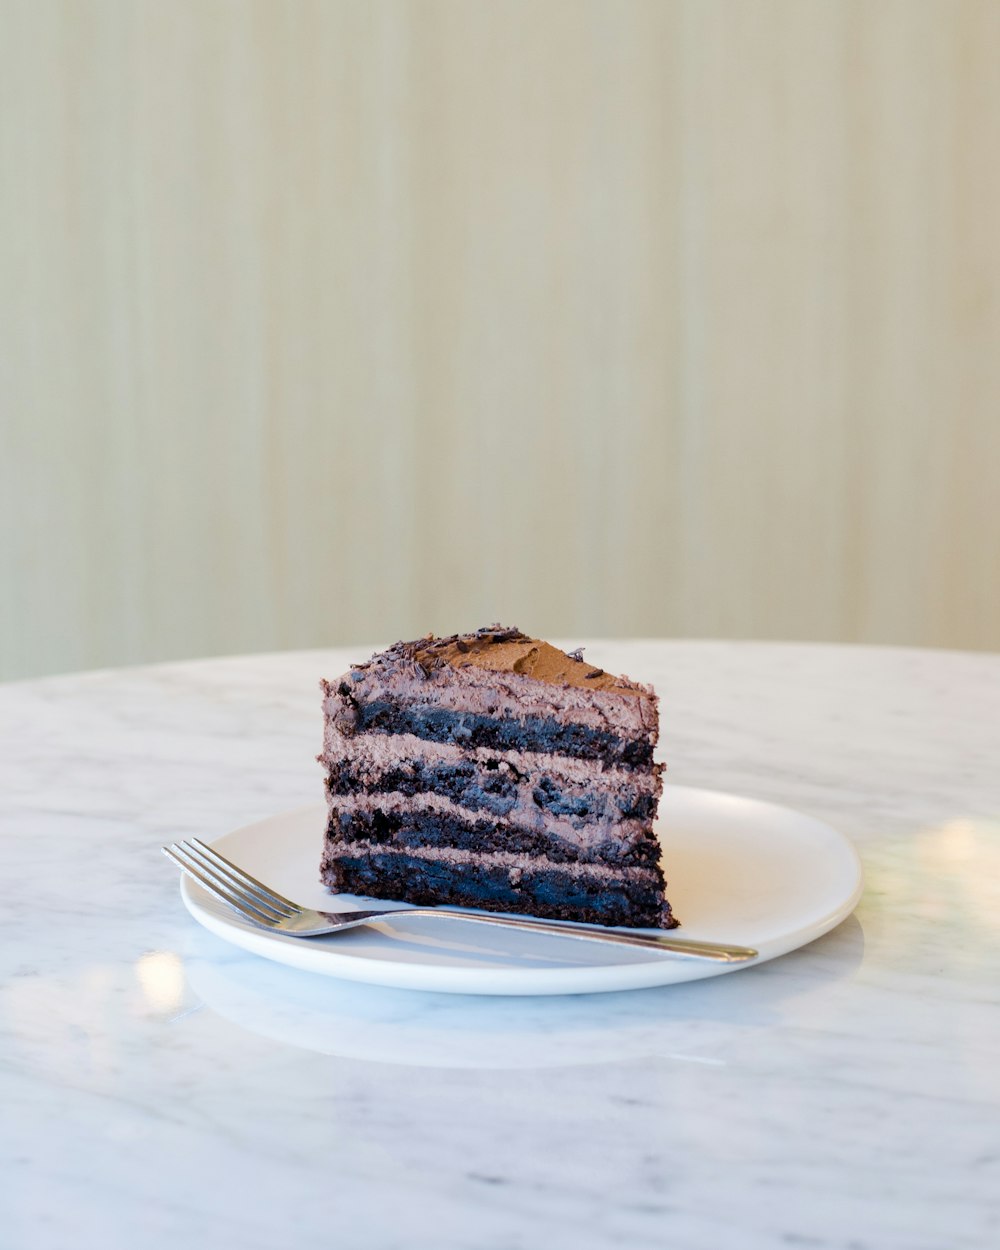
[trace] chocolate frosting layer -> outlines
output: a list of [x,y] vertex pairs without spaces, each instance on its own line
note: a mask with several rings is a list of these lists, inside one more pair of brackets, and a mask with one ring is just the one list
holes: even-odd
[[[555,864],[543,857],[501,850],[489,852],[475,851],[452,847],[390,847],[379,847],[378,853],[386,856],[395,855],[457,865],[471,865],[494,866],[510,870],[525,870],[533,866],[542,865],[557,867],[559,872],[567,876],[591,876],[611,881],[648,882],[661,888],[663,881],[661,869],[652,867],[612,865],[588,862],[572,862]],[[371,843],[340,841],[329,839],[325,844],[322,863],[324,867],[335,862],[344,855],[368,855],[372,853]]]
[[533,717],[588,727],[614,736],[622,742],[645,741],[651,750],[658,737],[657,698],[652,688],[599,670],[517,630],[492,627],[473,634],[400,642],[355,666],[335,682],[323,682],[327,723],[345,736],[364,731],[380,703],[409,710],[425,708],[518,721]]
[[[493,821],[496,839],[503,840],[506,830],[521,829],[545,835],[574,848],[577,853],[602,850],[608,859],[624,859],[630,849],[652,837],[649,821],[621,819],[594,822],[580,826],[566,818],[554,817],[531,807],[517,808],[507,817]],[[327,795],[330,818],[335,821],[340,813],[375,811],[390,814],[438,815],[460,820],[476,818],[476,813],[450,799],[434,793],[425,793],[409,796],[397,794],[367,794],[362,792],[349,795]]]
[[606,690],[625,695],[640,696],[648,692],[644,687],[624,677],[615,676],[584,662],[581,650],[569,655],[545,641],[529,637],[516,628],[494,624],[472,633],[438,638],[432,635],[409,642],[400,642],[374,657],[370,663],[383,665],[397,661],[416,662],[431,673],[445,663],[456,668],[477,668],[496,672],[513,673],[561,687],[572,686],[590,690]]
[[[656,764],[649,773],[607,769],[595,774],[592,764],[555,755],[528,755],[516,752],[497,753],[482,749],[463,751],[455,746],[427,742],[409,735],[369,735],[340,739],[339,753],[331,741],[331,754],[319,757],[329,770],[331,806],[395,807],[437,805],[452,816],[462,811],[453,793],[451,800],[412,784],[399,794],[383,790],[380,783],[388,774],[398,786],[402,777],[445,767],[465,767],[471,785],[480,785],[483,800],[478,807],[509,824],[544,832],[582,848],[620,839],[624,845],[652,828],[652,819],[662,788],[662,766]],[[351,778],[351,788],[346,790],[335,784],[342,770]],[[502,787],[504,798],[491,801],[487,789],[496,795]]]
[[[582,793],[595,784],[595,770],[592,762],[558,754],[532,753],[510,750],[500,753],[489,748],[463,747],[433,742],[406,734],[344,736],[329,719],[325,725],[323,753],[316,758],[328,769],[339,767],[346,760],[359,767],[367,784],[373,783],[384,772],[396,766],[400,758],[432,765],[469,760],[479,769],[491,770],[501,761],[503,767],[521,776],[526,784],[535,785],[544,775],[556,778],[562,786]],[[649,772],[642,772],[605,766],[600,769],[599,783],[608,793],[631,789],[642,793],[653,792],[658,798],[662,785],[661,776],[665,766],[656,763]]]

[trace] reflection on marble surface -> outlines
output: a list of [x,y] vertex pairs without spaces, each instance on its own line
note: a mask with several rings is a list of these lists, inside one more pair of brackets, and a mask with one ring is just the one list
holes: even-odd
[[182,1004],[185,981],[182,960],[172,951],[149,951],[140,956],[134,965],[137,978],[147,1002],[152,1010],[160,1014],[172,1015]]
[[[321,984],[310,974],[273,965],[235,952],[221,958],[217,943],[206,938],[203,953],[189,957],[183,966],[192,991],[214,1012],[251,1032],[317,1053],[402,1066],[473,1069],[512,1069],[593,1064],[653,1058],[706,1063],[726,1063],[716,1052],[721,1038],[704,1036],[690,1054],[678,1054],[669,1049],[671,1031],[692,1007],[680,986],[651,991],[504,1000],[393,990],[324,978]],[[746,970],[751,983],[744,991],[724,995],[727,1015],[741,998],[754,1019],[761,1020],[784,994],[823,994],[833,981],[851,978],[864,954],[862,928],[852,916],[839,929],[816,942],[811,953],[817,957],[806,985],[759,975],[760,969]],[[698,1015],[704,1019],[704,995],[696,996]]]
[[72,1245],[171,1250],[178,1246],[271,1250],[289,1239],[310,1249],[350,1238],[376,1248],[455,1250],[590,1249],[762,1250],[780,1245],[850,1250],[993,1250],[1000,1225],[1000,861],[1000,657],[910,651],[740,644],[593,644],[587,658],[657,684],[663,700],[663,750],[673,782],[753,795],[812,813],[846,832],[862,850],[868,888],[855,918],[801,951],[734,976],[635,993],[550,1000],[464,999],[348,986],[256,961],[197,928],[179,904],[176,877],[157,850],[168,837],[213,835],[314,799],[319,791],[317,680],[363,652],[258,657],[61,678],[0,688],[0,1088],[2,1103],[0,1218],[3,1250],[59,1250]]

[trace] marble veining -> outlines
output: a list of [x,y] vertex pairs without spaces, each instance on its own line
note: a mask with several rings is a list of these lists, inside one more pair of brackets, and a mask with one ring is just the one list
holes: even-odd
[[993,1250],[1000,1237],[1000,656],[878,648],[652,641],[588,644],[587,659],[658,687],[668,782],[715,788],[787,804],[834,823],[858,844],[868,885],[857,914],[821,941],[772,963],[722,978],[633,993],[554,999],[485,999],[419,994],[338,983],[254,959],[197,928],[180,905],[175,874],[157,850],[168,837],[214,834],[320,797],[318,682],[373,648],[252,657],[68,676],[0,687],[0,1246],[11,1249],[303,1246],[479,1250],[816,1247],[820,1250]]

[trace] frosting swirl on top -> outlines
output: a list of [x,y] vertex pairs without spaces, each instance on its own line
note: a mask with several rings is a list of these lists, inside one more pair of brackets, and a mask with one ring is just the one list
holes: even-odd
[[438,638],[432,635],[408,643],[398,642],[386,655],[398,650],[413,661],[432,671],[447,663],[456,668],[472,667],[497,672],[509,672],[554,685],[611,691],[620,694],[640,696],[646,692],[637,684],[624,677],[615,676],[585,662],[580,651],[568,654],[544,641],[529,637],[516,628],[492,624],[472,633]]

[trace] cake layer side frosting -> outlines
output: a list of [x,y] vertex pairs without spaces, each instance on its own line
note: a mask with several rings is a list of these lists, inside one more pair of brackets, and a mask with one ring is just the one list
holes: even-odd
[[634,693],[625,694],[541,682],[517,673],[475,668],[457,668],[447,665],[431,672],[415,661],[398,661],[387,668],[375,663],[369,668],[355,668],[322,687],[329,703],[328,714],[337,718],[348,732],[353,731],[360,707],[388,703],[397,707],[434,708],[498,718],[520,718],[532,716],[565,721],[612,733],[625,740],[633,738],[649,739],[655,744],[658,733],[658,700],[651,688],[637,687]]
[[319,757],[327,770],[327,785],[331,794],[370,793],[396,793],[408,796],[435,792],[461,805],[536,827],[546,819],[566,819],[573,828],[629,820],[652,821],[662,788],[662,765],[645,772],[615,769],[595,770],[593,765],[561,756],[495,752],[483,749],[467,753],[454,744],[432,744],[412,736],[363,735],[352,739],[339,737],[329,743],[330,753]]
[[516,811],[503,818],[462,805],[439,793],[431,792],[409,796],[397,793],[357,793],[346,795],[328,794],[329,832],[376,841],[396,840],[476,847],[501,844],[547,851],[556,859],[600,859],[611,863],[636,861],[659,862],[659,843],[649,821],[617,820],[594,822],[577,828],[568,818],[547,815],[537,809],[522,814]]
[[624,866],[632,864],[658,865],[662,849],[653,831],[638,822],[624,822],[608,829],[562,830],[562,837],[553,830],[514,823],[467,810],[437,796],[429,795],[393,803],[390,796],[358,796],[330,799],[327,834],[331,840],[363,840],[374,846],[387,845],[454,847],[487,853],[500,846],[517,853],[544,855],[556,862],[582,862]]
[[518,780],[500,767],[495,771],[480,770],[468,763],[442,764],[425,768],[419,761],[406,760],[374,777],[344,762],[327,773],[327,792],[334,798],[360,796],[377,800],[393,798],[408,802],[420,796],[436,795],[464,809],[533,829],[565,831],[563,836],[572,837],[579,831],[610,829],[624,822],[649,827],[656,812],[656,796],[653,792],[618,791],[563,786],[549,774]]
[[661,792],[664,764],[653,764],[648,771],[605,765],[595,769],[595,762],[553,752],[538,752],[509,749],[502,751],[487,747],[471,747],[453,742],[436,742],[410,734],[365,733],[345,735],[328,719],[324,728],[323,753],[317,758],[328,770],[347,763],[372,779],[406,759],[431,767],[468,762],[480,770],[493,770],[500,763],[509,771],[526,779],[548,776],[566,788],[583,789],[596,786],[609,790],[635,791],[640,794]]
[[381,846],[373,848],[369,842],[354,842],[343,839],[328,839],[324,847],[323,864],[345,857],[396,855],[428,862],[442,862],[470,868],[478,865],[500,868],[515,875],[529,867],[548,866],[567,876],[593,877],[605,881],[623,880],[638,883],[654,881],[663,882],[663,874],[658,865],[613,865],[575,861],[561,862],[512,850],[482,851],[448,847],[403,847]]
[[647,869],[606,869],[598,865],[553,865],[540,861],[520,861],[502,854],[491,857],[476,855],[465,858],[455,850],[445,855],[416,851],[380,850],[374,853],[365,844],[357,847],[328,848],[321,867],[321,880],[331,890],[419,904],[447,904],[600,924],[668,928],[677,925],[663,894],[662,876]]
[[324,699],[324,710],[332,726],[346,736],[360,733],[409,734],[425,740],[471,747],[562,754],[575,758],[636,769],[652,766],[655,735],[649,734],[636,738],[623,737],[617,732],[547,715],[490,715],[474,711],[427,705],[405,705],[388,698],[366,703],[334,692]]

